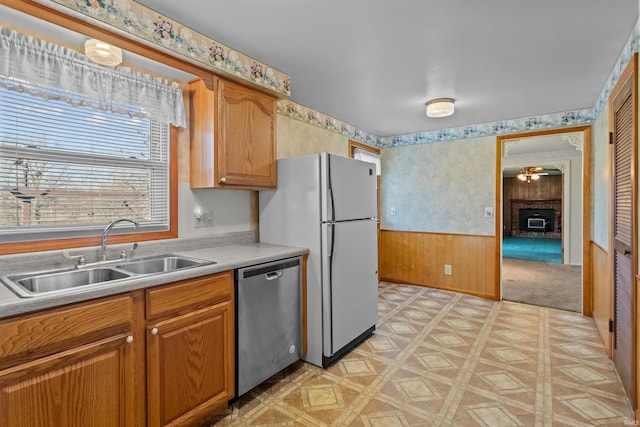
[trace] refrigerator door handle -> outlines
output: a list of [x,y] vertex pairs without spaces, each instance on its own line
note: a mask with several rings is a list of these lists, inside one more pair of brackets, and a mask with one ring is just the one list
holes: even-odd
[[328,202],[330,205],[331,214],[330,221],[335,221],[335,207],[333,190],[332,186],[331,163],[331,156],[327,154],[327,179],[328,191],[329,195]]
[[[329,301],[333,301],[333,259],[335,243],[335,223],[329,223],[327,229],[330,234],[330,242],[328,258],[329,264],[329,281],[328,285],[329,293]],[[330,337],[330,343],[331,353],[333,354],[334,350],[333,339],[334,334],[333,327],[333,317],[331,314],[329,319]]]

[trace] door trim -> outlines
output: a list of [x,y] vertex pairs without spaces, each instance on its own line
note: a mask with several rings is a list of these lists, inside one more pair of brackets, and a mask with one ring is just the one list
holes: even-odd
[[521,133],[496,136],[496,154],[495,203],[494,212],[496,212],[495,229],[495,270],[496,274],[495,289],[495,295],[499,296],[498,300],[502,300],[501,287],[502,239],[502,195],[503,187],[502,160],[503,144],[504,140],[573,132],[583,132],[584,141],[582,161],[583,174],[582,195],[582,294],[582,315],[591,316],[592,310],[591,304],[592,292],[590,272],[589,266],[591,262],[590,255],[590,233],[591,215],[590,211],[591,187],[591,171],[590,167],[591,151],[591,126],[578,126],[572,127]]

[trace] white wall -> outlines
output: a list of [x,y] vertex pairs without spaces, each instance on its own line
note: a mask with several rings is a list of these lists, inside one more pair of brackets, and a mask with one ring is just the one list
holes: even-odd
[[[179,237],[206,237],[217,234],[244,231],[250,231],[250,191],[237,190],[207,189],[192,190],[188,183],[179,183],[178,190],[178,199]],[[213,214],[213,226],[195,228],[194,210],[197,204],[204,210],[210,210]]]
[[568,235],[565,235],[565,263],[576,265],[582,265],[583,245],[583,174],[582,157],[560,160],[568,163],[570,171],[565,181],[568,185],[568,192],[565,187],[565,204],[568,204],[566,213],[569,217],[569,226]]

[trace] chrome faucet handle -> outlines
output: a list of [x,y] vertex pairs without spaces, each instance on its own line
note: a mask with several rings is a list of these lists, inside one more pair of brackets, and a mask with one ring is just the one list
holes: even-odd
[[87,262],[85,256],[82,254],[76,254],[74,255],[67,251],[63,251],[63,256],[68,259],[75,259],[77,260],[76,265],[76,267],[80,267],[86,265]]
[[122,249],[120,255],[120,260],[125,261],[129,259],[131,255],[132,257],[133,255],[135,250],[138,246],[138,243],[133,243],[132,247],[130,251],[130,254],[127,254],[127,250],[126,249]]

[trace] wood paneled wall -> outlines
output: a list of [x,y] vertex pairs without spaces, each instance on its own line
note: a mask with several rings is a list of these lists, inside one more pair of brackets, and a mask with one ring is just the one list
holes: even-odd
[[[497,252],[495,236],[463,235],[405,231],[380,230],[380,279],[386,281],[412,284],[460,292],[497,300],[499,299],[499,287],[496,280]],[[444,275],[445,264],[452,265],[452,275]]]
[[563,179],[562,175],[550,175],[548,176],[541,176],[540,179],[529,184],[516,178],[504,178],[503,183],[503,217],[504,235],[507,236],[511,235],[511,199],[526,200],[562,199],[563,195]]
[[613,306],[612,297],[613,293],[612,274],[610,259],[608,252],[592,241],[590,242],[591,262],[589,266],[592,285],[591,299],[589,303],[591,307],[591,312],[599,334],[609,357],[612,357],[612,335],[609,331],[609,320],[613,318]]

